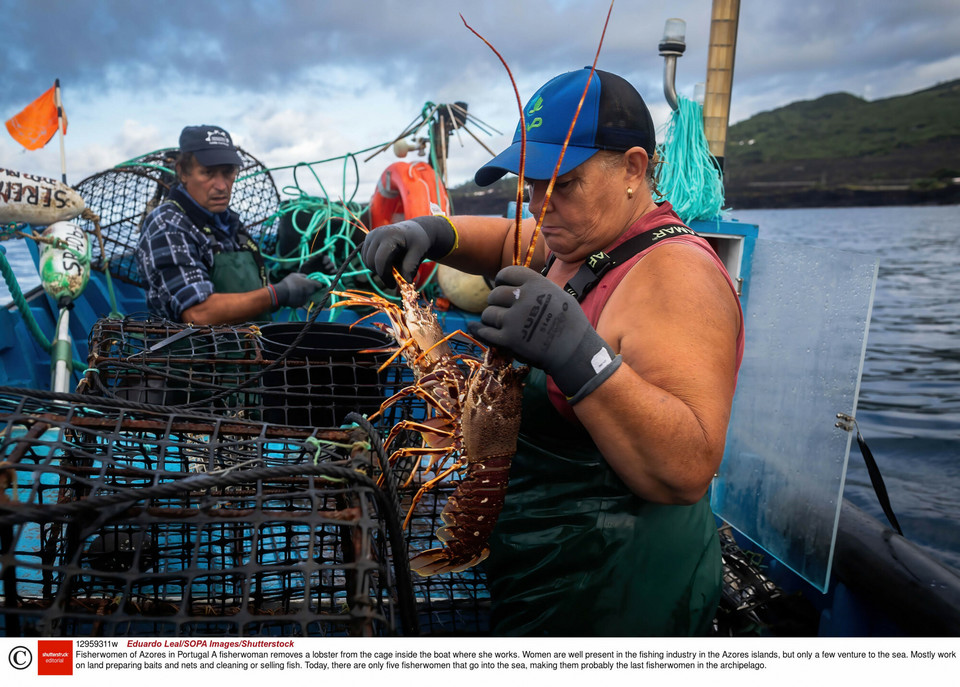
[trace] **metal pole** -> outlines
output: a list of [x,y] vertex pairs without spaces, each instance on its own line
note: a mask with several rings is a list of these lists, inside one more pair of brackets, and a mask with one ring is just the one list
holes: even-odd
[[60,312],[57,324],[56,336],[53,342],[51,351],[52,363],[52,391],[59,392],[69,392],[72,373],[73,369],[72,342],[69,331],[69,308],[65,306],[60,308]]
[[65,153],[64,134],[63,130],[64,126],[64,120],[59,79],[55,79],[55,103],[57,108],[58,126],[62,179],[63,183],[67,184],[65,157]]
[[667,19],[663,37],[659,45],[660,55],[664,57],[664,67],[663,86],[665,99],[673,110],[677,110],[679,106],[675,85],[677,59],[685,52],[685,22],[677,18]]

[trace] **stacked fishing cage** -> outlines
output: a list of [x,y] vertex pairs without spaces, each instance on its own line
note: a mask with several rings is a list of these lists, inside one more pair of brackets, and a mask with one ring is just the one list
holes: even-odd
[[0,476],[4,492],[0,530],[2,545],[3,630],[4,634],[176,636],[267,635],[360,636],[389,634],[403,630],[403,616],[412,617],[411,599],[400,599],[391,563],[402,552],[395,507],[374,481],[375,442],[363,429],[311,431],[296,439],[273,426],[205,414],[139,411],[101,399],[83,400],[4,394],[0,398],[5,461]]
[[[74,187],[89,208],[98,216],[103,245],[95,241],[92,247],[92,267],[100,271],[108,270],[113,277],[132,284],[142,285],[135,254],[136,246],[144,220],[169,194],[177,179],[173,170],[178,149],[164,149],[149,153],[86,178]],[[271,251],[276,244],[276,231],[273,219],[280,205],[280,198],[270,172],[255,158],[244,150],[239,150],[243,162],[231,195],[231,208],[239,213],[245,229],[264,252]],[[96,228],[93,219],[77,218],[77,222],[84,231],[94,233]]]
[[[90,367],[80,386],[81,395],[59,396],[36,392],[0,395],[2,454],[0,521],[2,560],[3,633],[208,636],[269,634],[296,635],[474,634],[486,632],[488,595],[479,569],[412,580],[407,558],[435,545],[441,510],[455,485],[447,481],[421,499],[406,531],[400,524],[420,483],[428,478],[417,456],[390,467],[380,441],[397,422],[424,417],[426,405],[414,395],[405,395],[369,424],[383,400],[411,384],[411,372],[391,358],[392,341],[377,329],[328,323],[296,323],[227,327],[192,327],[160,320],[101,319],[89,335]],[[404,430],[389,448],[419,445],[419,434]]]
[[[375,329],[324,323],[197,328],[163,320],[100,319],[89,334],[89,369],[74,396],[19,389],[0,389],[0,635],[131,635],[135,636],[473,634],[486,632],[488,597],[481,570],[412,579],[407,560],[416,552],[437,546],[440,512],[456,485],[447,479],[420,500],[406,529],[400,526],[421,483],[432,477],[414,455],[391,468],[381,442],[398,422],[426,417],[426,404],[408,394],[368,422],[385,400],[414,381],[411,372],[391,358],[392,339]],[[135,249],[143,221],[167,196],[174,183],[175,150],[159,150],[87,178],[75,187],[99,220],[77,219],[87,231],[99,230],[103,241],[93,243],[93,267],[129,283],[140,284]],[[270,172],[245,151],[231,204],[266,255],[277,248],[284,211]],[[413,430],[398,433],[388,450],[421,445],[421,437]]]

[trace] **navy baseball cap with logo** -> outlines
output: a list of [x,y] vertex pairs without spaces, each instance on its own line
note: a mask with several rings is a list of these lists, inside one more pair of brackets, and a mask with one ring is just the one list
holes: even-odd
[[182,130],[179,141],[181,152],[188,152],[193,153],[199,163],[206,167],[221,165],[242,165],[243,161],[229,134],[222,128],[210,125],[202,125],[200,126],[187,126]]
[[[625,151],[634,146],[643,147],[651,158],[654,154],[656,146],[655,128],[649,110],[637,90],[623,78],[610,72],[595,70],[557,175],[563,175],[584,162],[600,150]],[[554,77],[538,90],[525,106],[524,115],[527,131],[527,142],[524,175],[532,179],[543,180],[552,177],[563,146],[591,71],[590,66]],[[489,186],[509,172],[519,174],[522,126],[519,122],[512,145],[478,170],[474,176],[478,186]]]

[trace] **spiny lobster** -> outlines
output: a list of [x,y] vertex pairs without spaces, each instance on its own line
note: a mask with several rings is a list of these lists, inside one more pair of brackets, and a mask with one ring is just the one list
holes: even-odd
[[341,298],[333,307],[370,307],[386,315],[389,325],[379,325],[393,335],[400,349],[384,366],[400,355],[414,374],[414,383],[385,400],[380,412],[405,396],[415,396],[426,402],[427,418],[401,421],[393,427],[385,442],[388,447],[404,429],[420,432],[424,446],[399,448],[391,457],[392,462],[409,455],[432,456],[426,471],[437,475],[421,485],[413,499],[404,526],[408,525],[416,506],[424,494],[453,473],[466,469],[463,477],[440,513],[444,524],[436,533],[443,546],[418,553],[410,562],[412,570],[423,576],[465,570],[483,561],[490,552],[487,544],[503,505],[511,462],[519,433],[522,380],[528,368],[514,366],[511,359],[488,348],[481,358],[455,354],[448,343],[457,333],[445,335],[429,305],[421,302],[415,287],[395,274],[401,296],[399,305],[376,294],[362,291],[335,292]]

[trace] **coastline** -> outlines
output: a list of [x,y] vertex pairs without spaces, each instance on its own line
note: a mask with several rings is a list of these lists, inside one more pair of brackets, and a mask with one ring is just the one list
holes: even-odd
[[[937,189],[883,189],[879,190],[854,187],[839,187],[771,188],[755,189],[733,188],[725,190],[724,207],[739,210],[750,209],[821,208],[844,207],[910,206],[960,205],[960,184],[954,184]],[[457,188],[450,192],[456,214],[504,216],[504,209],[516,198],[513,194],[501,189],[478,191],[474,188],[465,192]]]
[[840,207],[919,206],[960,204],[960,185],[951,185],[943,188],[930,190],[912,189],[895,189],[873,190],[851,187],[787,189],[766,189],[762,191],[741,189],[729,189],[725,195],[725,206],[739,209],[821,208]]

